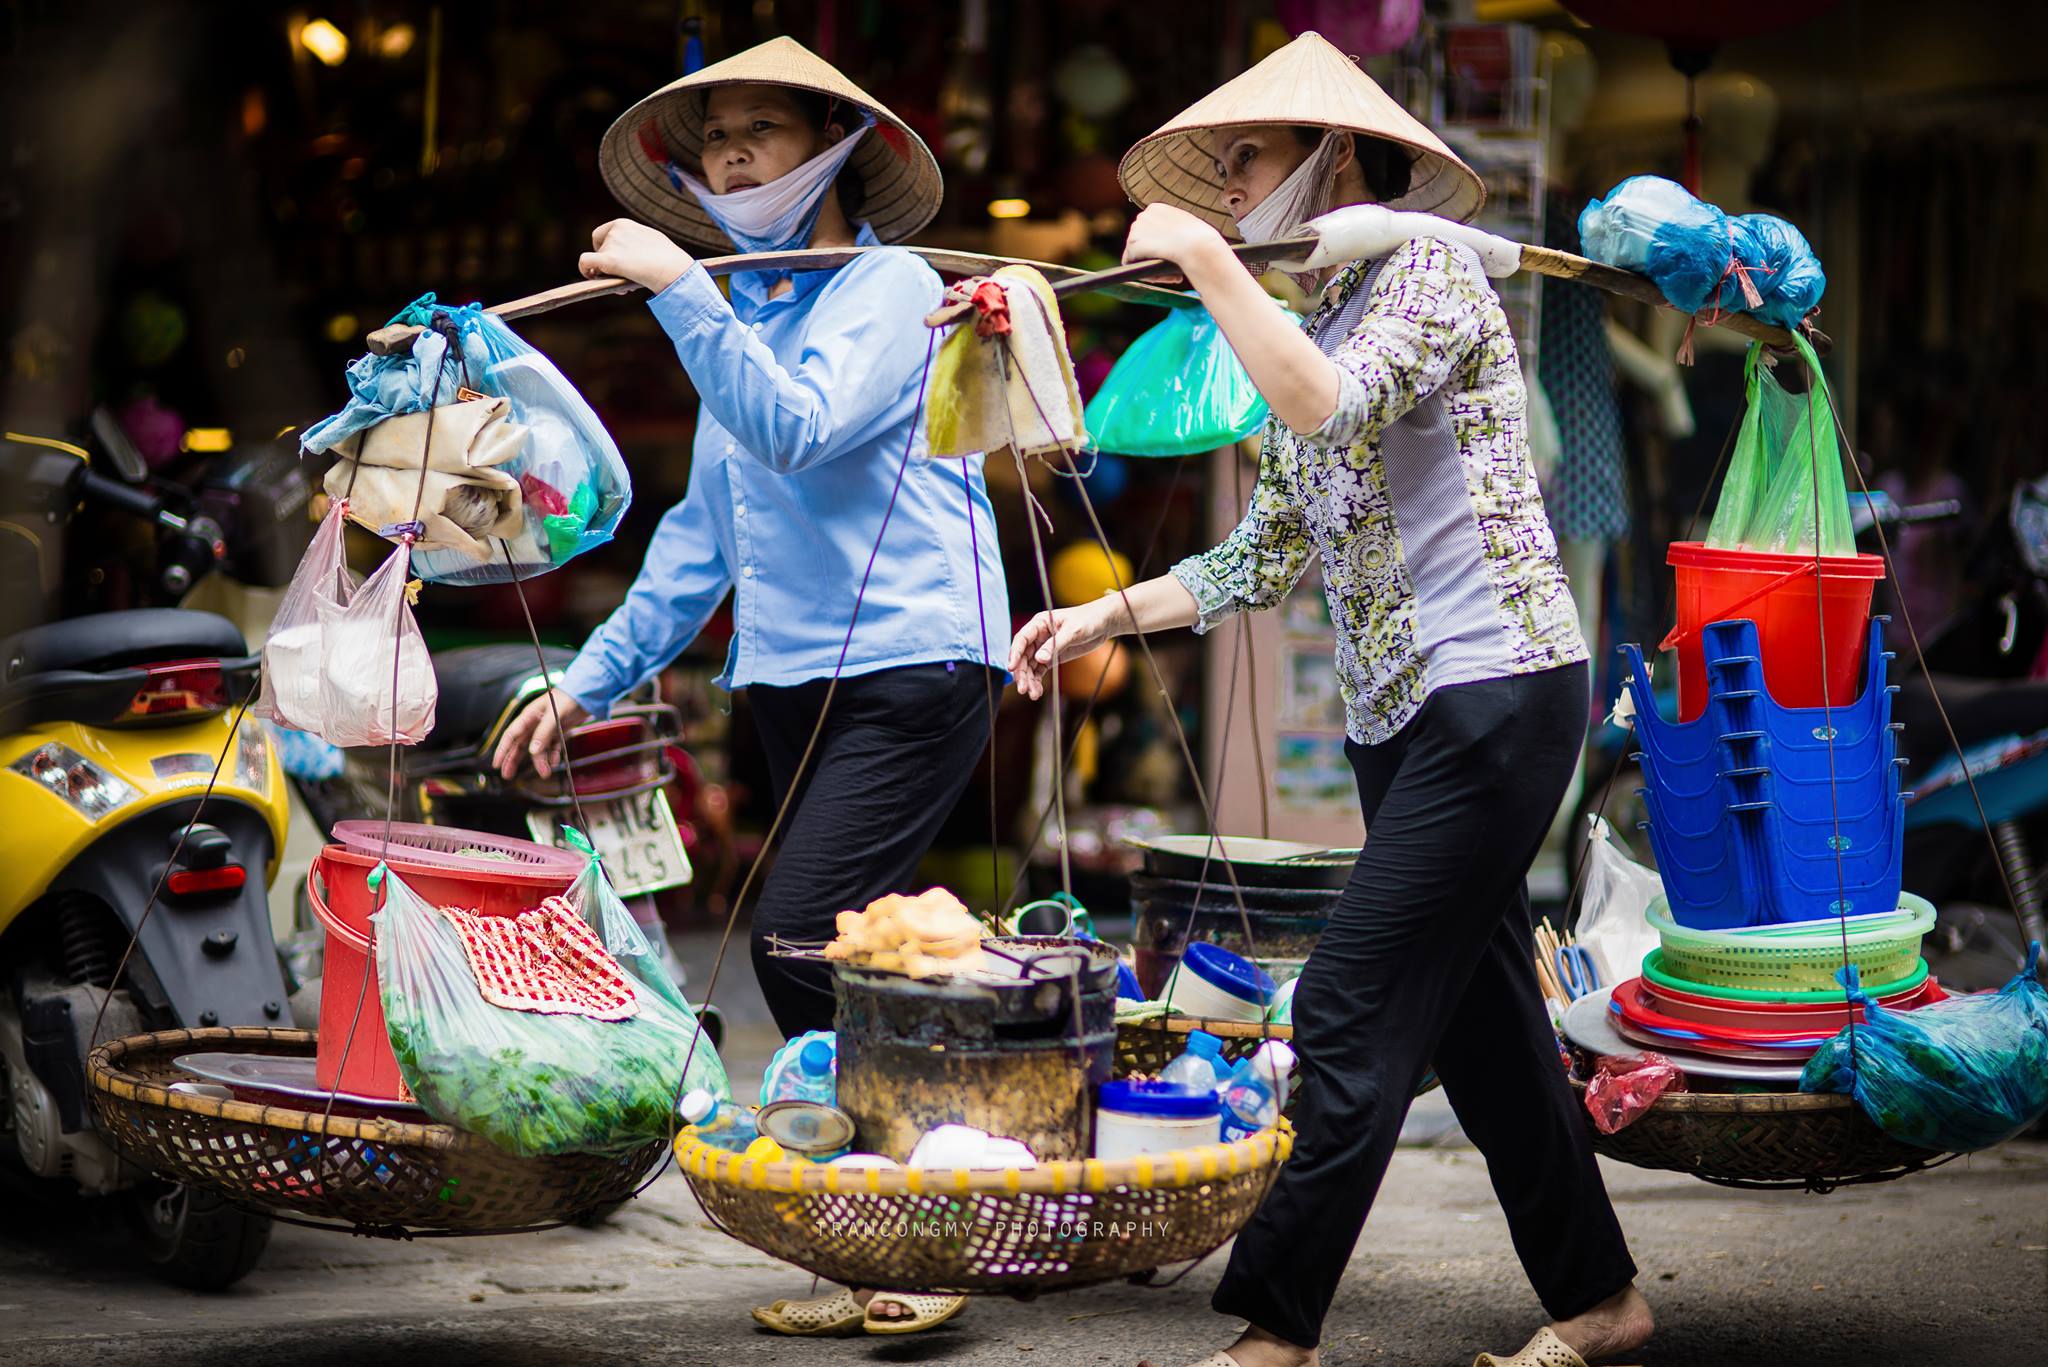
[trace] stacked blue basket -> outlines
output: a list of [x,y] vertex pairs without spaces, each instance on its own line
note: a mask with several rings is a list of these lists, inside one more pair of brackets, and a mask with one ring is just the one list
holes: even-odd
[[1702,634],[1710,700],[1702,716],[1689,723],[1670,723],[1658,711],[1639,649],[1624,645],[1637,723],[1649,832],[1672,913],[1679,924],[1704,929],[1724,929],[1890,912],[1899,906],[1905,799],[1886,672],[1882,617],[1872,620],[1862,696],[1834,708],[1784,708],[1765,690],[1755,623],[1744,618],[1710,624]]

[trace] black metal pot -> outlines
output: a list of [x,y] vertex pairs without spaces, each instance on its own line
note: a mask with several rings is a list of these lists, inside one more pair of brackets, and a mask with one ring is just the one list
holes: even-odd
[[1233,872],[1238,884],[1277,888],[1342,888],[1356,862],[1355,854],[1332,854],[1319,846],[1238,836],[1173,835],[1127,842],[1142,854],[1144,874],[1157,878],[1218,883],[1228,887]]

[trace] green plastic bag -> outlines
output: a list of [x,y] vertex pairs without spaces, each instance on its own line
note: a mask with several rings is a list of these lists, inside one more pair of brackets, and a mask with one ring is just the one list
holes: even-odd
[[1138,337],[1116,363],[1086,407],[1083,420],[1097,450],[1133,456],[1179,456],[1204,453],[1231,444],[1261,428],[1269,408],[1207,310],[1198,306],[1170,310],[1165,319]]
[[[622,968],[636,996],[636,1014],[620,1020],[509,1009],[487,1002],[478,987],[456,929],[384,865],[377,872],[390,883],[385,905],[376,915],[378,975],[389,1036],[404,1081],[432,1118],[477,1134],[518,1157],[617,1152],[667,1138],[676,1101],[685,1090],[703,1088],[722,1100],[731,1096],[727,1074],[709,1037],[698,1037],[698,1021],[593,858],[567,896]],[[681,1085],[685,1056],[689,1057],[687,1088]]]
[[1854,537],[1836,429],[1819,360],[1804,337],[1793,337],[1811,375],[1807,394],[1789,394],[1761,362],[1762,344],[1752,343],[1744,364],[1748,407],[1736,439],[1706,542],[1710,548],[1776,553],[1842,556],[1855,555]]

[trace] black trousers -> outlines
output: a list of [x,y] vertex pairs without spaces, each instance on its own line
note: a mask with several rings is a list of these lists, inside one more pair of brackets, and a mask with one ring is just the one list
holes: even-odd
[[[753,909],[751,947],[756,974],[776,1023],[786,1036],[832,1027],[834,996],[827,967],[769,955],[771,937],[814,943],[832,938],[838,911],[859,908],[887,892],[909,892],[916,869],[965,787],[989,739],[988,690],[1001,688],[986,666],[960,662],[895,668],[840,679],[827,720],[785,825],[779,850]],[[750,686],[749,699],[768,760],[778,808],[787,795],[824,703],[828,682],[821,679],[790,687]]]
[[1349,747],[1368,831],[1364,850],[1295,991],[1293,1019],[1302,1083],[1293,1154],[1235,1245],[1213,1308],[1306,1348],[1318,1345],[1325,1316],[1391,1158],[1413,1091],[1432,1064],[1466,1133],[1482,1152],[1521,1261],[1548,1314],[1560,1319],[1580,1313],[1626,1287],[1636,1274],[1562,1067],[1536,978],[1525,879],[1576,763],[1588,715],[1588,669],[1582,665],[1438,690],[1392,741]]

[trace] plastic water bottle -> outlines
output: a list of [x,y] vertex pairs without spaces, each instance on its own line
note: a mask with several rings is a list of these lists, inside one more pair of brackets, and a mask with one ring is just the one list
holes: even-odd
[[679,1109],[682,1119],[696,1128],[697,1136],[714,1147],[734,1152],[744,1152],[758,1137],[754,1120],[746,1109],[731,1101],[721,1101],[704,1089],[693,1089],[684,1096]]
[[1290,1074],[1295,1062],[1295,1052],[1283,1041],[1268,1041],[1234,1069],[1220,1087],[1223,1110],[1222,1137],[1225,1143],[1244,1138],[1276,1124],[1287,1096]]
[[[764,1071],[759,1101],[764,1107],[777,1101],[788,1099],[821,1100],[829,1105],[836,1101],[836,1034],[827,1030],[811,1030],[787,1040],[775,1053]],[[798,1085],[798,1077],[803,1072],[802,1057],[814,1044],[822,1046],[826,1060],[826,1070],[835,1086],[821,1095],[816,1088],[805,1090]]]
[[1198,1091],[1214,1091],[1220,1084],[1227,1066],[1222,1057],[1220,1039],[1206,1032],[1196,1029],[1189,1033],[1187,1050],[1169,1063],[1161,1073],[1161,1080]]
[[812,1039],[797,1052],[793,1067],[786,1064],[770,1081],[764,1095],[764,1104],[790,1100],[810,1101],[829,1106],[836,1105],[836,1052],[832,1044],[822,1039]]

